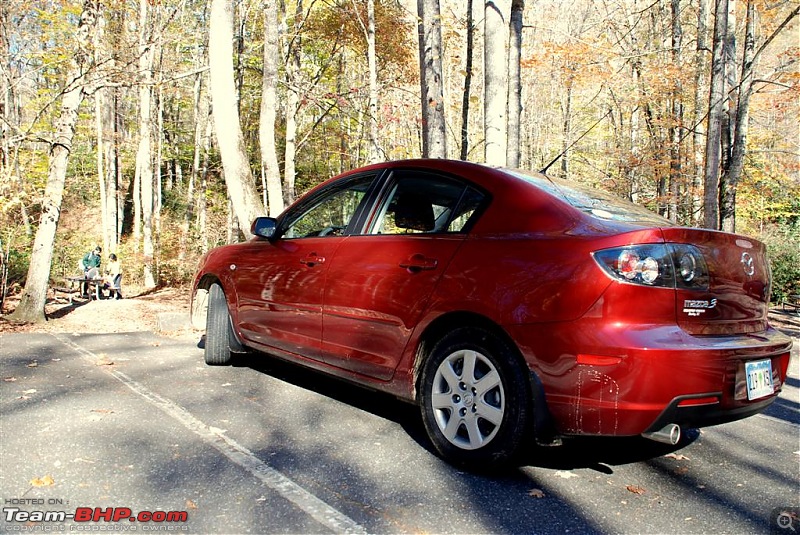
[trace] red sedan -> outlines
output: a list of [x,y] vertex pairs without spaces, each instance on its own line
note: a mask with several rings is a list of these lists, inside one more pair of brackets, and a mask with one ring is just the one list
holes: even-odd
[[348,172],[318,186],[276,218],[260,217],[253,222],[253,240],[212,250],[202,260],[194,281],[192,312],[196,327],[206,329],[205,359],[208,364],[227,364],[233,352],[261,351],[418,403],[426,430],[437,451],[452,463],[474,467],[507,462],[531,439],[552,443],[567,435],[641,435],[676,444],[682,429],[729,422],[761,412],[775,400],[786,378],[792,340],[768,326],[770,272],[763,244],[749,237],[679,226],[646,210],[602,192],[531,173],[447,160],[412,160],[379,164]]

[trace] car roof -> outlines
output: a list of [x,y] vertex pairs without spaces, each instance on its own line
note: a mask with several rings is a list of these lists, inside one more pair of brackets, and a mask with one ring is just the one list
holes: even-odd
[[581,224],[590,226],[601,232],[617,232],[633,228],[668,226],[673,224],[654,213],[600,190],[578,185],[572,182],[555,179],[538,172],[490,166],[485,164],[451,159],[422,159],[391,160],[347,171],[319,185],[314,191],[333,181],[358,174],[376,171],[398,169],[416,169],[436,172],[462,178],[484,190],[492,197],[492,202],[472,232],[491,233],[523,232],[532,231],[563,231]]

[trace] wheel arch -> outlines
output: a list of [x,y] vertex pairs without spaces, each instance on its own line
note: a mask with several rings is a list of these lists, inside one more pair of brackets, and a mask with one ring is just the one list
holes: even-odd
[[457,328],[471,327],[483,329],[500,338],[511,351],[513,357],[522,368],[528,370],[527,382],[529,390],[527,394],[533,409],[533,431],[537,442],[549,444],[554,442],[558,434],[551,414],[548,407],[543,383],[537,373],[530,367],[518,346],[510,335],[498,324],[488,317],[477,313],[466,311],[454,311],[442,315],[426,326],[418,341],[413,364],[413,394],[415,399],[419,399],[420,377],[423,362],[435,343],[447,333]]
[[190,312],[191,322],[193,327],[198,330],[205,330],[208,307],[208,293],[212,284],[217,283],[222,286],[222,283],[216,275],[208,273],[201,276],[195,284],[191,297]]
[[482,328],[494,334],[503,340],[513,351],[515,359],[519,359],[519,363],[527,368],[527,364],[514,341],[502,327],[487,317],[477,313],[466,311],[453,311],[440,316],[427,325],[419,338],[414,358],[413,373],[413,378],[415,397],[418,393],[420,374],[423,362],[436,342],[449,332],[457,328],[467,327]]
[[208,310],[208,298],[209,290],[213,284],[218,284],[222,289],[226,296],[226,301],[229,311],[229,327],[230,331],[229,344],[231,351],[235,353],[246,353],[248,349],[243,342],[233,323],[233,317],[230,311],[230,306],[224,284],[215,274],[207,273],[200,277],[195,286],[192,297],[191,312],[191,322],[194,328],[201,330],[205,330]]

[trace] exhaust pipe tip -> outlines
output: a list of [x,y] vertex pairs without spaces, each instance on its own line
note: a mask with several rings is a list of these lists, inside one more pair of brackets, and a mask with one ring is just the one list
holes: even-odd
[[651,440],[671,445],[675,445],[679,442],[681,435],[681,428],[676,424],[669,424],[658,431],[642,433],[642,436]]

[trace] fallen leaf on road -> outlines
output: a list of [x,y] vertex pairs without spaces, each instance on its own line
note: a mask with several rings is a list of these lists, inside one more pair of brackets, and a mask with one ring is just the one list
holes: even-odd
[[16,382],[17,380],[17,378],[15,377],[4,377],[3,380],[5,382]]
[[671,453],[666,455],[663,457],[681,461],[684,460],[690,460],[689,458],[681,454],[679,454]]
[[96,360],[95,365],[98,366],[109,366],[114,364],[114,363],[108,356],[104,355],[100,355],[98,359]]
[[575,478],[579,476],[569,471],[560,470],[555,473],[555,475],[564,479]]
[[38,367],[38,363],[37,361],[33,361],[26,365],[29,368],[33,368]]
[[540,489],[532,489],[528,491],[528,496],[539,499],[545,497],[545,493]]
[[632,492],[632,493],[640,495],[646,493],[645,489],[640,486],[636,485],[637,486],[631,485],[629,485],[626,487],[628,491]]
[[54,479],[50,475],[46,475],[41,478],[37,478],[30,481],[30,484],[36,487],[51,486],[55,483]]
[[29,389],[25,391],[24,390],[23,394],[32,394],[37,392],[37,390],[35,389]]
[[196,503],[189,499],[187,499],[186,502],[186,508],[189,509],[196,509],[198,508]]

